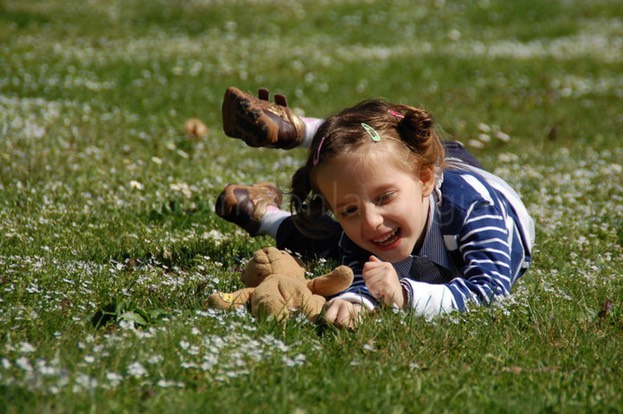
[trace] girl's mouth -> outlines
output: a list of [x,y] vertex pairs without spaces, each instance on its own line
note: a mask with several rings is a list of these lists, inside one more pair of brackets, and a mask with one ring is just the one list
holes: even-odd
[[395,247],[400,240],[401,233],[400,228],[397,228],[378,239],[372,240],[371,241],[382,249],[391,249]]

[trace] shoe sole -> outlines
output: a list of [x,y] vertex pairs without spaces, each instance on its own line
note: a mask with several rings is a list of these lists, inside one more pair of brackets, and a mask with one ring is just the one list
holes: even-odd
[[246,144],[252,147],[275,147],[278,140],[278,128],[270,118],[261,109],[254,107],[252,102],[245,93],[234,87],[230,87],[226,91],[222,106],[223,128],[226,135],[230,137],[242,139]]
[[258,230],[260,225],[259,221],[255,220],[252,215],[254,206],[251,200],[248,197],[241,202],[238,201],[238,195],[245,196],[242,194],[236,194],[241,192],[240,190],[236,189],[229,194],[224,190],[217,198],[215,205],[215,211],[218,216],[238,226],[249,233],[250,236],[255,236]]
[[[238,185],[230,184],[221,192],[217,198],[215,205],[215,211],[218,216],[228,221],[237,225],[246,231],[252,236],[255,236],[261,225],[260,220],[257,216],[264,216],[266,205],[271,204],[280,208],[283,201],[282,195],[278,188],[268,183],[258,183],[251,186]],[[255,195],[256,199],[252,200],[252,196],[253,187],[264,187],[265,194],[260,193]]]

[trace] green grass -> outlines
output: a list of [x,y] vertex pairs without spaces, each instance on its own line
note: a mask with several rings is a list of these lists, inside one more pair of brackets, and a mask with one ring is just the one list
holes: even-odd
[[[45,412],[392,412],[621,412],[623,405],[623,205],[622,24],[623,6],[617,1],[375,1],[155,1],[0,0],[0,413]],[[338,331],[295,319],[284,328],[242,313],[223,314],[206,310],[202,303],[212,291],[239,289],[238,270],[255,249],[273,243],[267,238],[251,239],[213,213],[214,198],[228,182],[274,181],[284,188],[306,153],[251,149],[221,133],[220,108],[223,92],[231,84],[252,91],[262,85],[287,95],[292,106],[310,116],[322,116],[372,96],[429,108],[447,134],[464,141],[488,168],[509,181],[522,195],[538,226],[534,265],[516,287],[512,297],[493,306],[430,321],[386,311],[370,315],[358,331]],[[98,330],[90,324],[97,310],[115,301],[129,312]],[[200,117],[211,130],[204,140],[188,140],[181,128],[188,117]],[[311,271],[320,273],[327,265],[309,262]],[[136,330],[130,320],[145,317]]]

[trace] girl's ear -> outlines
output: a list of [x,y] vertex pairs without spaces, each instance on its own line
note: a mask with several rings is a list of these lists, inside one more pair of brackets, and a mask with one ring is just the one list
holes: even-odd
[[427,197],[431,194],[435,187],[435,181],[434,166],[429,166],[421,169],[419,174],[419,178],[422,184],[422,190],[423,196]]

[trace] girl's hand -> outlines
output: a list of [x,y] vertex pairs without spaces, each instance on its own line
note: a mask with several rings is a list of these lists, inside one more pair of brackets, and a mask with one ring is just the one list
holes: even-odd
[[406,293],[401,285],[397,274],[393,266],[388,262],[384,262],[374,256],[370,256],[369,261],[364,264],[362,276],[368,289],[374,298],[388,306],[395,305],[402,309],[405,305],[406,301]]
[[333,324],[340,328],[354,328],[361,320],[361,313],[366,309],[359,304],[353,303],[342,299],[336,298],[328,303],[327,307],[324,314],[324,320],[328,323]]

